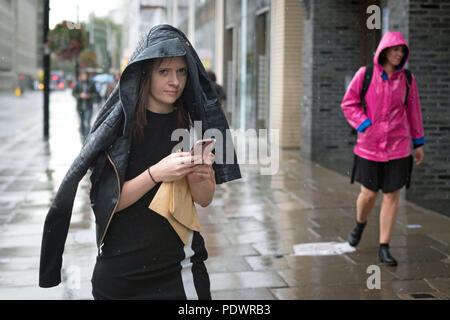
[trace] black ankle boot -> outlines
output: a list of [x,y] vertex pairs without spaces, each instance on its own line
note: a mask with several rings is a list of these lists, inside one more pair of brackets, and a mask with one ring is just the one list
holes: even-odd
[[365,227],[367,222],[363,223],[360,223],[356,221],[356,224],[354,228],[351,232],[348,237],[348,241],[351,246],[356,247],[360,240],[361,239],[362,233]]
[[385,264],[388,266],[397,266],[397,262],[391,255],[389,251],[389,244],[380,244],[379,251],[379,256],[380,262]]

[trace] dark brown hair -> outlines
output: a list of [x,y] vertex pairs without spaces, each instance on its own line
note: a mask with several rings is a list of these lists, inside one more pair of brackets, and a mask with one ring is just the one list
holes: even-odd
[[378,62],[382,65],[384,65],[386,62],[386,50],[388,49],[383,49],[380,54],[378,60]]
[[[144,134],[143,130],[147,123],[146,111],[149,103],[149,97],[151,85],[152,72],[155,66],[158,67],[163,63],[163,57],[158,59],[151,59],[143,65],[143,70],[141,76],[138,98],[134,115],[133,138],[141,140],[144,138]],[[184,107],[183,93],[178,100],[174,104],[174,108],[177,113],[177,128],[184,128],[189,129],[189,125],[191,124],[189,115],[187,111]]]
[[216,77],[215,73],[211,70],[209,70],[208,69],[207,74],[209,78],[212,82],[216,82]]

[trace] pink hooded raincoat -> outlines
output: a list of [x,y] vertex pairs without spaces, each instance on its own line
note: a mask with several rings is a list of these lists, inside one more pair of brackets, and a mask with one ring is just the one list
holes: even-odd
[[[365,67],[361,67],[356,73],[350,84],[344,97],[341,106],[348,123],[358,131],[357,143],[353,150],[356,155],[369,160],[381,162],[408,157],[411,153],[411,139],[415,148],[424,144],[424,136],[421,112],[417,85],[413,75],[409,91],[407,105],[404,104],[406,93],[407,80],[404,71],[404,67],[409,57],[409,47],[400,32],[386,32],[379,44],[373,60],[374,66],[373,76],[365,97],[367,105],[367,114],[365,114],[360,98],[364,77]],[[403,60],[389,79],[379,61],[380,54],[385,48],[404,44],[405,48]]]

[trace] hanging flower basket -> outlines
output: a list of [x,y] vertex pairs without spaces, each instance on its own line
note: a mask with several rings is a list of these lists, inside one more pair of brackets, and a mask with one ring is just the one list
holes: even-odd
[[64,21],[55,26],[49,33],[48,38],[48,44],[50,49],[57,59],[61,61],[72,61],[77,58],[83,49],[87,46],[88,42],[88,36],[85,30],[85,26],[82,24],[76,24],[72,22]]
[[80,69],[93,68],[97,68],[98,66],[97,57],[95,52],[91,50],[85,50],[80,54],[78,58],[79,66]]

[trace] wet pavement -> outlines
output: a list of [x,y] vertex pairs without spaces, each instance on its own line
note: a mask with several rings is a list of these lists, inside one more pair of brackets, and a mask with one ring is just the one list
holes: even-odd
[[[324,168],[299,156],[298,151],[286,150],[280,153],[279,171],[275,176],[261,175],[258,166],[241,166],[243,179],[216,186],[214,202],[207,208],[198,208],[202,232],[209,254],[206,264],[210,275],[213,299],[260,300],[287,299],[450,299],[450,218],[417,206],[401,198],[398,216],[390,244],[391,253],[399,262],[398,267],[387,267],[379,264],[377,259],[380,198],[370,216],[362,239],[356,251],[326,256],[304,256],[294,255],[293,245],[322,242],[344,242],[354,223],[356,199],[360,186],[349,184],[349,178]],[[94,216],[91,212],[88,193],[90,186],[88,175],[81,181],[75,201],[69,234],[67,238],[63,260],[63,284],[46,290],[38,287],[39,256],[43,223],[49,206],[65,173],[81,147],[75,103],[68,91],[51,93],[51,137],[47,143],[42,138],[42,93],[27,92],[23,97],[17,98],[9,94],[0,94],[0,217],[0,299],[92,299],[90,281],[96,255]],[[375,288],[369,284],[372,274],[366,270],[373,265],[379,266],[380,284]]]

